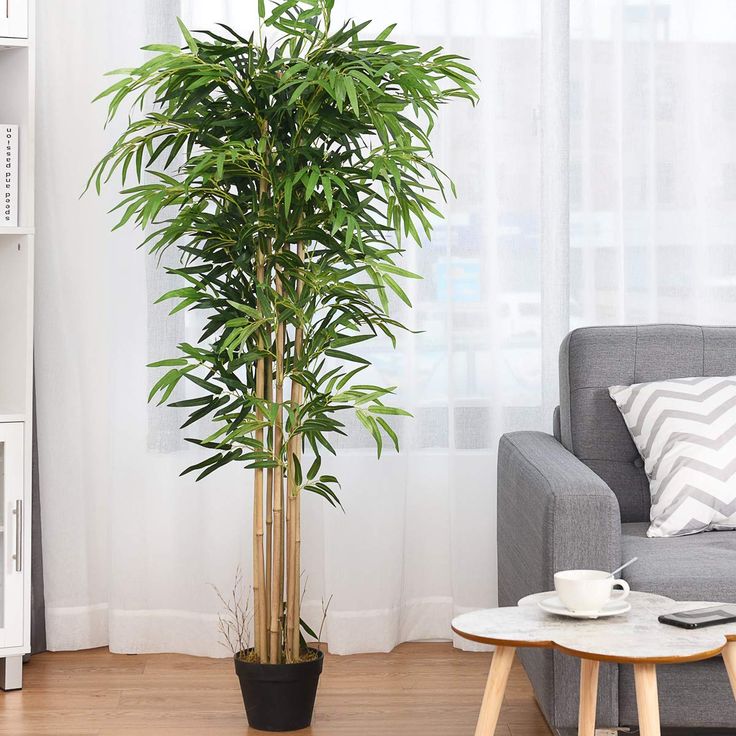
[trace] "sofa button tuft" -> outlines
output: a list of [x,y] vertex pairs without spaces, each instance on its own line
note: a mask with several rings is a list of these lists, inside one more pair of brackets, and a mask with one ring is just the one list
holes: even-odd
[[637,457],[634,461],[633,463],[635,467],[639,468],[643,468],[644,464],[643,460],[639,457]]

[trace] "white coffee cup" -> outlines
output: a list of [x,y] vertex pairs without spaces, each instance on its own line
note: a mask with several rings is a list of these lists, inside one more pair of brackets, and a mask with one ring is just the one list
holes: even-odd
[[[555,573],[554,578],[555,589],[563,605],[572,612],[584,614],[597,613],[611,600],[617,601],[625,599],[630,593],[629,585],[623,579],[614,579],[608,572],[596,570],[566,570]],[[624,589],[617,592],[614,596],[613,585],[620,586]]]

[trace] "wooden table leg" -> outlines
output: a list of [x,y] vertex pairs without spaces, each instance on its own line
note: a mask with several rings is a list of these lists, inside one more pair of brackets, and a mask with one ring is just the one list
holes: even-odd
[[475,732],[475,736],[493,736],[495,731],[515,652],[515,647],[497,646],[494,653]]
[[600,663],[594,660],[581,659],[580,680],[579,713],[578,722],[578,736],[595,736],[595,726],[599,669]]
[[723,650],[722,655],[727,671],[734,697],[736,700],[736,641],[729,641]]
[[652,663],[639,663],[634,665],[635,686],[639,721],[640,736],[661,736],[656,673],[656,666]]

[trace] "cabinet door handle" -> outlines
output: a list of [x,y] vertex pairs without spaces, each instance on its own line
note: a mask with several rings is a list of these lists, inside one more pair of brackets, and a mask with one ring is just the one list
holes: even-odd
[[18,573],[22,571],[23,555],[23,503],[21,499],[17,499],[14,511],[13,512],[15,516],[16,535],[15,536],[15,553],[13,557],[15,561],[15,569]]

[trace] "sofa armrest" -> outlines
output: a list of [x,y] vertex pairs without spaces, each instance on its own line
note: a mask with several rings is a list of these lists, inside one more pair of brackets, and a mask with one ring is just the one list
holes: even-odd
[[523,595],[553,589],[553,573],[562,569],[586,568],[612,570],[620,564],[621,550],[621,522],[617,497],[603,480],[551,436],[540,432],[516,432],[502,436],[499,446],[498,465],[498,565],[500,605],[514,605]]
[[[562,569],[587,568],[612,570],[621,563],[621,522],[617,498],[605,482],[550,435],[537,432],[518,432],[502,436],[499,447],[497,512],[499,605],[514,605],[523,595],[553,589],[553,572]],[[561,653],[535,649],[524,649],[519,655],[534,688],[536,697],[548,721],[557,729],[573,729],[577,721],[579,666],[577,660]],[[618,672],[616,666],[604,664],[600,671],[597,723],[600,728],[618,726]]]

